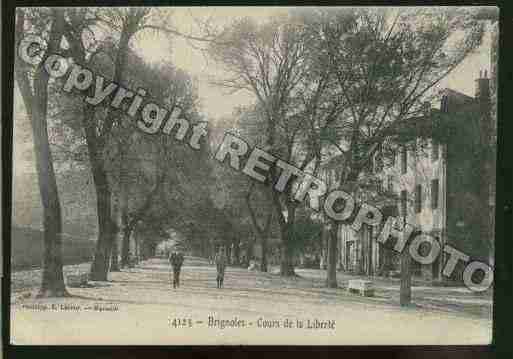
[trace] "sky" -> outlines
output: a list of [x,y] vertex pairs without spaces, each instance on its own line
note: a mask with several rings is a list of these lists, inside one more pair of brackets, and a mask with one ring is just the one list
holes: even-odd
[[[196,49],[185,39],[176,37],[172,40],[172,46],[169,42],[160,40],[156,36],[152,39],[145,39],[138,42],[135,46],[142,56],[149,61],[159,61],[170,56],[176,66],[186,71],[196,79],[199,93],[204,112],[212,121],[220,117],[229,116],[237,106],[248,104],[252,102],[252,96],[244,92],[230,94],[225,90],[209,83],[212,78],[222,76],[223,72],[214,62],[208,61],[200,51]],[[275,15],[284,14],[289,10],[285,7],[205,7],[187,8],[176,8],[172,19],[174,25],[180,32],[198,34],[198,28],[195,24],[195,20],[205,21],[210,17],[217,25],[222,26],[227,24],[238,17],[251,17],[258,21],[264,21]],[[475,81],[481,69],[490,72],[490,33],[487,31],[482,45],[475,54],[470,56],[452,73],[440,83],[440,88],[451,88],[473,97]]]
[[[157,35],[152,42],[145,39],[140,41],[135,46],[142,56],[149,61],[159,61],[171,56],[173,63],[178,67],[188,72],[197,82],[198,89],[204,112],[210,119],[229,116],[237,106],[248,104],[252,102],[251,95],[242,91],[231,95],[225,90],[209,83],[215,78],[220,78],[224,73],[214,62],[207,60],[201,51],[191,46],[191,42],[181,37],[174,37],[171,42],[159,41]],[[175,28],[181,32],[188,34],[199,34],[196,21],[206,21],[211,18],[217,26],[223,26],[238,18],[249,17],[259,21],[264,21],[275,15],[287,13],[287,7],[200,7],[188,8],[184,7],[175,9],[172,20]]]
[[[171,40],[163,35],[150,34],[137,39],[133,45],[148,63],[171,59],[176,66],[186,71],[195,79],[202,106],[202,111],[206,116],[208,120],[215,123],[217,119],[231,115],[238,106],[247,105],[253,102],[253,97],[249,93],[241,91],[231,95],[225,90],[209,83],[214,78],[219,78],[223,76],[223,71],[213,61],[208,61],[203,54],[186,40],[175,36]],[[197,21],[205,21],[210,18],[216,26],[223,26],[240,17],[249,17],[254,19],[258,22],[266,21],[272,16],[286,13],[289,9],[284,7],[179,7],[174,9],[172,18],[173,24],[180,32],[198,35]],[[490,33],[487,31],[483,44],[476,52],[470,56],[451,74],[441,82],[440,88],[447,87],[464,93],[470,96],[474,96],[474,84],[480,70],[490,70]],[[34,162],[27,159],[25,154],[32,149],[31,135],[27,138],[26,129],[30,127],[15,121],[14,126],[14,162],[15,172],[33,172]],[[15,115],[24,111],[19,92],[15,91],[14,101],[15,109]]]

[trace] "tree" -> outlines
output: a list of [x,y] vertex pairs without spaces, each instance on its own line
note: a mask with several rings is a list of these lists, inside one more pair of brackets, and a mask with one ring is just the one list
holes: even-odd
[[[23,9],[18,9],[16,24],[16,32],[17,36],[27,33],[40,31],[47,34],[47,47],[41,62],[34,68],[26,67],[18,58],[15,68],[16,78],[32,128],[40,195],[43,207],[44,243],[44,250],[42,264],[42,281],[38,297],[64,296],[68,295],[64,282],[62,268],[62,225],[61,210],[47,128],[49,76],[44,67],[44,62],[49,55],[60,52],[60,46],[64,28],[64,11],[60,9],[53,9],[48,12],[41,10],[30,10],[30,15]],[[20,44],[21,39],[17,38],[16,45]]]
[[[248,178],[246,175],[234,172],[230,169],[221,166],[214,169],[217,177],[217,182],[223,184],[218,186],[212,194],[213,198],[227,211],[237,215],[231,216],[233,225],[239,237],[243,238],[243,244],[246,249],[246,266],[254,257],[254,244],[259,243],[261,247],[260,270],[268,271],[268,239],[275,228],[276,221],[273,221],[273,208],[268,187]],[[265,126],[258,110],[258,106],[239,107],[231,117],[222,119],[217,121],[217,127],[213,129],[213,148],[217,148],[221,143],[223,134],[227,131],[236,133],[253,146],[260,146],[264,144],[265,138],[262,134],[262,130]],[[252,235],[247,231],[251,228]]]
[[[329,67],[336,80],[337,94],[344,97],[345,110],[330,129],[332,133],[326,137],[338,138],[340,142],[330,144],[338,150],[340,167],[337,174],[339,185],[352,190],[376,153],[382,152],[402,141],[398,137],[399,129],[407,124],[409,119],[423,112],[423,103],[436,95],[434,87],[461,63],[481,42],[483,31],[482,26],[472,19],[468,12],[458,9],[391,11],[366,9],[336,11],[317,10],[313,16],[305,16],[307,23],[315,29],[312,33],[317,35],[318,52],[323,54],[322,62]],[[403,275],[404,288],[408,287],[409,273]],[[402,268],[410,268],[404,254]],[[450,36],[456,32],[462,35],[456,39]],[[334,270],[328,272],[334,274]]]
[[[326,88],[326,72],[308,67],[305,59],[310,39],[300,26],[286,18],[276,18],[266,23],[258,25],[247,19],[236,21],[227,28],[219,41],[212,44],[210,51],[213,58],[224,66],[230,76],[217,83],[221,86],[235,91],[244,90],[251,92],[255,97],[258,110],[263,121],[264,134],[263,143],[268,152],[288,163],[294,164],[300,172],[308,168],[314,175],[319,168],[320,150],[318,138],[320,127],[324,127],[330,120],[323,117],[319,119],[315,110],[321,100],[321,95]],[[294,275],[293,240],[295,214],[300,203],[294,199],[299,183],[290,180],[281,193],[270,188],[278,181],[278,168],[272,167],[267,182],[271,195],[271,200],[281,233],[281,260],[280,273],[284,276]],[[332,118],[338,109],[331,109]]]
[[[186,186],[173,172],[183,172],[181,163],[187,163],[185,156],[192,156],[191,151],[185,151],[181,148],[183,144],[167,141],[160,135],[141,136],[136,129],[135,123],[128,118],[123,118],[123,124],[114,129],[110,159],[109,168],[115,169],[110,177],[120,204],[120,215],[117,219],[118,225],[122,230],[121,253],[121,266],[128,266],[128,246],[130,235],[138,222],[148,209],[157,201],[161,200],[162,192],[158,185],[147,178],[160,167],[168,178],[173,177],[176,185],[182,187]],[[198,96],[191,80],[188,75],[168,63],[149,66],[134,53],[129,58],[129,65],[126,76],[131,88],[139,88],[144,87],[157,102],[164,104],[172,110],[176,107],[180,107],[183,115],[193,123],[200,120],[197,109]],[[155,188],[148,193],[148,181],[155,184]],[[165,151],[157,155],[149,154],[158,151]],[[154,163],[154,166],[147,167],[148,163]],[[112,258],[116,257],[114,252]]]
[[263,226],[258,223],[258,217],[251,203],[251,195],[253,194],[255,185],[256,184],[252,183],[247,193],[246,198],[246,202],[255,234],[258,238],[260,242],[261,246],[262,255],[261,257],[260,270],[266,273],[268,269],[267,256],[267,241],[270,235],[272,227],[271,226],[273,218],[273,212],[269,208],[266,212],[265,219]]
[[[169,24],[169,12],[155,12],[148,8],[107,9],[97,8],[67,9],[65,37],[69,44],[69,55],[78,63],[92,67],[99,70],[105,70],[109,73],[107,77],[117,84],[125,84],[127,80],[127,63],[130,52],[130,41],[143,32],[161,32],[184,37],[194,40],[202,40],[207,41],[209,39],[185,35],[173,29]],[[99,232],[95,257],[91,269],[91,278],[95,280],[106,280],[117,228],[115,224],[118,216],[113,211],[112,200],[116,198],[109,182],[109,171],[105,159],[105,154],[110,145],[113,138],[113,131],[119,124],[119,119],[123,117],[119,110],[115,110],[107,106],[94,106],[86,104],[81,106],[82,127],[88,148],[89,156],[97,197],[97,207]],[[120,218],[128,218],[125,214]]]
[[[108,107],[99,111],[92,105],[85,104],[80,107],[83,111],[81,118],[89,155],[90,164],[96,191],[98,222],[98,239],[90,276],[91,280],[106,280],[110,262],[112,246],[116,232],[116,226],[112,216],[112,193],[108,179],[108,170],[105,163],[104,152],[108,144],[116,117],[115,111]],[[113,62],[112,81],[118,84],[123,83],[123,76],[125,69],[130,40],[139,29],[141,23],[148,13],[147,9],[119,9],[100,10],[83,8],[79,9],[68,10],[66,19],[64,36],[69,44],[69,55],[77,62],[84,65],[89,63],[94,64],[95,57],[102,49],[91,38],[95,39],[94,25],[103,24],[109,24],[114,30],[119,30],[119,41]]]

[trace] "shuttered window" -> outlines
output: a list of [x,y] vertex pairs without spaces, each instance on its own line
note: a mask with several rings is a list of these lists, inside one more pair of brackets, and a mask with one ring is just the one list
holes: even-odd
[[408,161],[407,151],[405,147],[403,147],[401,151],[401,170],[402,174],[405,174],[407,171],[407,159]]
[[432,142],[432,160],[434,161],[438,160],[439,156],[439,144],[437,140],[433,139]]
[[415,211],[416,213],[420,213],[422,209],[422,187],[421,185],[417,185],[416,187],[415,196]]
[[401,216],[406,217],[407,215],[407,192],[408,191],[405,190],[401,191],[401,200],[400,198],[401,204]]
[[439,196],[439,180],[437,179],[433,179],[431,182],[431,205],[432,209],[436,209],[438,208]]

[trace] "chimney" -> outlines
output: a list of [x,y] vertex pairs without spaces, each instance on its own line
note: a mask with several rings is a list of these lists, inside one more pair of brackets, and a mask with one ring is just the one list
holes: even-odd
[[489,100],[490,92],[490,85],[487,70],[484,70],[484,75],[482,70],[481,72],[480,70],[479,77],[476,81],[475,92],[475,98],[478,100]]

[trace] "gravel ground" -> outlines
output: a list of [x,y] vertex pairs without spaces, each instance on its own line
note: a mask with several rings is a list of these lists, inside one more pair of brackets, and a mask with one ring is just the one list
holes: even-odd
[[[376,295],[371,298],[350,294],[344,289],[350,276],[338,275],[341,288],[331,289],[324,287],[325,270],[297,270],[298,278],[282,278],[276,274],[254,272],[239,268],[229,267],[226,272],[224,289],[216,289],[215,268],[202,259],[187,257],[182,270],[182,286],[174,291],[169,284],[169,267],[164,260],[154,259],[141,263],[137,268],[110,274],[109,282],[91,282],[87,288],[69,288],[72,298],[34,299],[40,276],[39,271],[26,271],[13,273],[11,305],[11,336],[16,344],[292,344],[488,344],[491,337],[491,298],[489,294],[477,295],[462,288],[446,288],[423,286],[413,288],[414,305],[405,309],[398,306],[398,282],[393,280],[375,279]],[[66,267],[65,272],[88,271],[89,264]],[[297,320],[303,322],[303,328],[297,328]],[[230,321],[224,324],[215,319]],[[320,328],[315,328],[317,322],[322,323]]]

